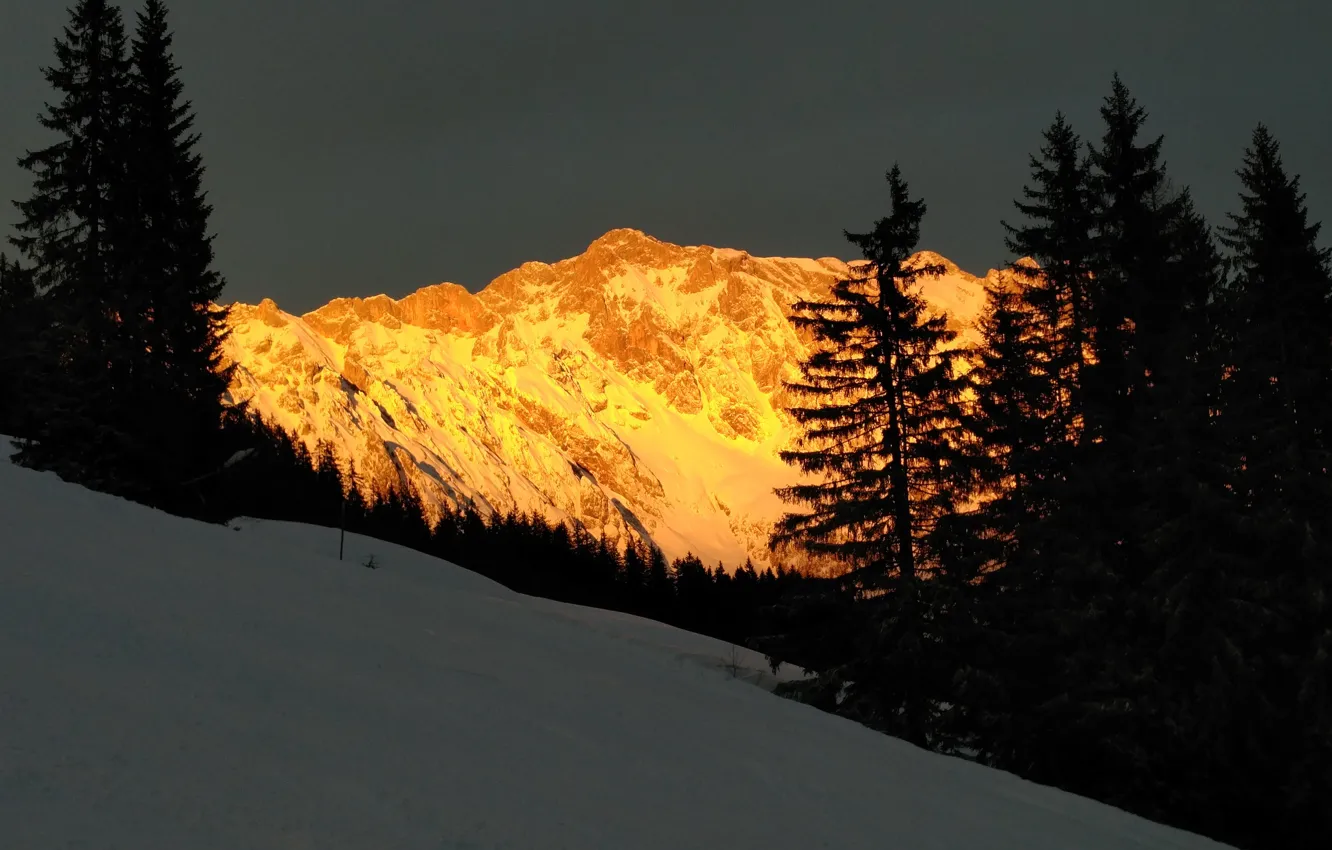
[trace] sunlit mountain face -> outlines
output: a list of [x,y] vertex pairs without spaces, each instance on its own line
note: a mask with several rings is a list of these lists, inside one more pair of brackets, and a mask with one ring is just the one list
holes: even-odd
[[[449,282],[424,288],[398,301],[384,296],[335,300],[304,316],[289,315],[271,300],[232,308],[227,354],[238,366],[232,396],[305,439],[311,447],[324,440],[373,488],[408,480],[433,507],[471,502],[484,513],[516,509],[579,524],[622,545],[630,536],[642,536],[673,558],[692,551],[710,565],[770,564],[767,542],[772,523],[785,509],[772,491],[798,478],[777,456],[796,434],[782,381],[795,379],[808,342],[789,322],[790,306],[799,299],[820,297],[851,269],[840,259],[756,258],[741,250],[675,246],[631,229],[609,231],[578,256],[552,264],[530,262],[496,279],[476,295]],[[962,331],[959,344],[973,343],[987,283],[1003,282],[1009,271],[976,278],[928,251],[917,260],[944,266],[945,274],[920,282],[923,297]]]

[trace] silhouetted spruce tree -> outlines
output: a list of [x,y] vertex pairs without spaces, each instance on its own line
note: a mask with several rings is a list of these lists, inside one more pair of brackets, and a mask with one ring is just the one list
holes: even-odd
[[650,582],[657,583],[664,581],[671,586],[671,594],[674,595],[674,582],[672,578],[671,570],[663,552],[660,547],[653,545],[650,548],[649,570]]
[[1084,377],[1093,350],[1096,282],[1092,277],[1094,221],[1089,161],[1081,156],[1079,137],[1058,112],[1037,155],[1030,158],[1030,182],[1015,205],[1024,218],[1016,224],[1003,223],[1009,248],[1020,259],[1011,266],[1020,281],[1017,293],[997,293],[983,322],[985,343],[972,379],[977,399],[969,425],[979,442],[978,485],[985,494],[981,511],[965,520],[981,532],[970,548],[972,557],[1004,564],[1001,570],[988,573],[979,590],[985,637],[964,662],[957,705],[981,760],[1020,771],[1042,760],[1036,754],[1049,732],[1036,709],[1057,699],[1068,668],[1067,613],[1058,608],[1056,584],[1077,585],[1076,571],[1095,569],[1096,557],[1087,544],[1085,511],[1093,505],[1098,487],[1075,470],[1091,434],[1084,424]]
[[1260,124],[1245,155],[1242,177],[1241,211],[1230,216],[1231,226],[1223,232],[1223,241],[1232,253],[1235,278],[1227,296],[1229,373],[1225,382],[1224,421],[1244,464],[1237,477],[1247,506],[1264,506],[1288,514],[1292,533],[1304,535],[1300,525],[1312,523],[1314,532],[1323,532],[1330,519],[1313,489],[1327,478],[1332,440],[1332,405],[1327,404],[1332,383],[1332,338],[1327,329],[1332,321],[1332,290],[1329,251],[1318,246],[1319,225],[1310,222],[1298,178],[1286,175],[1276,139]]
[[977,505],[945,518],[937,525],[935,545],[955,581],[950,593],[948,665],[958,671],[951,707],[942,720],[953,748],[966,747],[984,760],[1029,744],[1036,730],[1028,727],[1024,703],[1047,676],[1052,639],[1037,640],[1047,601],[1043,595],[1051,567],[1044,555],[1041,525],[1050,518],[1065,471],[1068,424],[1060,397],[1062,379],[1056,333],[1044,314],[1027,298],[1028,278],[990,287],[980,326],[983,337],[967,379],[974,395],[963,418],[971,437],[967,442]]
[[1173,192],[1161,158],[1162,137],[1145,142],[1139,139],[1147,117],[1117,75],[1101,112],[1106,127],[1101,146],[1092,152],[1096,229],[1092,266],[1096,282],[1092,314],[1096,361],[1084,386],[1084,394],[1095,401],[1097,414],[1089,424],[1105,449],[1118,455],[1120,469],[1133,473],[1134,447],[1151,438],[1171,408],[1186,408],[1205,420],[1208,410],[1179,395],[1195,379],[1200,348],[1207,348],[1207,303],[1216,287],[1205,224],[1195,212],[1187,192]]
[[669,569],[663,553],[658,547],[649,545],[647,549],[646,590],[648,602],[648,615],[654,618],[674,621],[676,608],[675,586],[671,579]]
[[[344,503],[341,516],[345,516],[346,529],[359,531],[363,526],[365,515],[369,507],[366,500],[361,478],[353,463],[349,461],[347,471],[342,480]],[[444,529],[443,534],[447,534],[451,527],[451,517],[446,510],[440,521],[432,531],[432,547],[437,536],[441,534],[440,528]]]
[[312,459],[314,474],[313,481],[319,495],[319,500],[310,503],[305,507],[310,511],[311,521],[326,525],[340,524],[345,494],[343,475],[331,444],[323,439],[316,443]]
[[943,317],[930,316],[914,287],[920,277],[943,272],[939,267],[908,262],[918,240],[925,204],[912,198],[897,166],[887,173],[892,211],[867,234],[846,234],[869,261],[848,278],[834,284],[829,300],[797,302],[792,321],[815,335],[815,350],[802,365],[802,379],[788,385],[798,402],[790,411],[805,430],[796,449],[782,452],[783,459],[818,479],[777,491],[784,500],[807,509],[785,515],[778,524],[773,543],[792,542],[811,553],[834,556],[854,568],[849,579],[865,591],[864,604],[876,612],[861,653],[830,673],[849,688],[842,709],[867,723],[924,744],[936,671],[930,669],[925,625],[928,614],[921,606],[920,579],[932,569],[924,543],[940,517],[954,510],[962,384],[955,365],[959,352],[950,348],[956,336]]
[[585,603],[591,603],[593,591],[580,581],[577,571],[569,528],[564,522],[551,524],[545,537],[549,562],[567,582],[575,586]]
[[1224,669],[1230,675],[1228,700],[1238,713],[1227,725],[1213,721],[1214,741],[1234,767],[1218,797],[1242,819],[1234,828],[1255,846],[1314,847],[1332,830],[1326,802],[1332,792],[1332,528],[1332,404],[1332,253],[1318,245],[1319,224],[1311,221],[1298,178],[1286,172],[1276,138],[1259,124],[1244,155],[1240,211],[1233,213],[1221,239],[1230,252],[1233,275],[1224,300],[1223,340],[1227,375],[1222,387],[1220,428],[1236,460],[1231,478],[1244,512],[1243,532],[1248,571],[1228,577],[1243,584],[1238,617],[1245,627],[1232,635]]
[[697,632],[705,632],[707,628],[707,606],[711,604],[713,586],[711,577],[700,559],[691,554],[674,560],[671,566],[671,574],[676,590],[680,623],[686,629]]
[[732,593],[727,620],[729,632],[727,640],[739,644],[754,636],[756,621],[755,615],[759,607],[759,579],[751,561],[747,558],[745,564],[736,570],[732,578]]
[[[1023,295],[1028,304],[1041,316],[1049,337],[1049,364],[1058,380],[1059,402],[1072,437],[1081,419],[1078,408],[1081,373],[1090,350],[1092,281],[1090,277],[1093,219],[1089,181],[1090,164],[1081,154],[1081,140],[1059,112],[1044,134],[1039,156],[1030,157],[1031,183],[1023,189],[1023,200],[1013,201],[1024,220],[1017,226],[1004,222],[1007,246],[1019,260],[1011,266],[1024,281]],[[1029,257],[1036,265],[1021,262]]]
[[1179,202],[1170,196],[1168,181],[1161,158],[1162,136],[1145,142],[1141,137],[1147,116],[1117,75],[1100,111],[1105,127],[1100,146],[1091,150],[1096,229],[1092,265],[1095,289],[1091,319],[1096,360],[1083,384],[1091,412],[1087,423],[1093,434],[1110,450],[1125,450],[1135,437],[1135,417],[1146,398],[1151,377],[1158,374],[1165,357],[1160,345],[1180,306],[1171,283],[1164,279],[1168,271],[1169,234],[1179,214]]
[[202,187],[203,170],[191,106],[184,98],[165,7],[161,0],[147,0],[139,14],[132,44],[125,127],[129,152],[126,203],[131,204],[134,229],[127,237],[129,247],[127,320],[132,322],[141,364],[132,390],[142,414],[134,426],[143,455],[138,464],[142,475],[158,486],[168,486],[216,465],[220,414],[230,376],[220,360],[226,310],[216,304],[225,282],[212,265],[214,257],[208,225],[211,210]]
[[50,146],[24,154],[18,164],[33,175],[33,195],[15,203],[22,217],[13,243],[27,259],[39,294],[47,301],[35,343],[42,356],[33,363],[27,399],[33,413],[28,441],[20,453],[21,461],[93,483],[123,475],[134,438],[123,428],[126,351],[129,347],[121,332],[124,255],[115,249],[125,232],[126,145],[123,125],[129,70],[121,12],[103,0],[81,0],[70,12],[70,21],[55,44],[56,62],[42,72],[58,97],[39,118],[40,124],[58,137]]
[[623,556],[622,566],[619,574],[624,602],[630,610],[641,613],[646,610],[648,559],[644,550],[636,541],[631,540],[626,546]]
[[975,394],[965,420],[974,438],[974,459],[980,508],[978,515],[993,546],[992,558],[978,570],[985,573],[998,564],[1011,564],[1023,559],[1033,526],[1050,513],[1053,490],[1066,470],[1060,449],[1067,436],[1068,423],[1060,408],[1061,374],[1054,332],[1033,306],[1024,287],[1010,288],[1002,284],[987,291],[987,305],[979,323],[983,341],[967,381]]
[[[1043,760],[1037,753],[1050,732],[1036,708],[1058,704],[1064,678],[1070,675],[1069,615],[1057,587],[1081,585],[1077,572],[1095,573],[1099,559],[1088,538],[1087,511],[1094,508],[1099,486],[1076,469],[1096,436],[1085,424],[1087,369],[1093,358],[1098,282],[1093,276],[1095,218],[1090,163],[1080,152],[1081,141],[1062,114],[1057,113],[1037,156],[1030,157],[1030,182],[1015,205],[1024,218],[1016,224],[1003,223],[1009,249],[1020,259],[1011,266],[1020,280],[1019,295],[1003,294],[993,302],[984,322],[985,345],[973,378],[977,399],[969,424],[982,449],[978,484],[988,495],[978,516],[969,520],[982,527],[981,545],[974,546],[973,557],[1003,562],[1003,569],[988,573],[980,591],[986,635],[961,678],[969,693],[959,696],[959,707],[973,715],[963,722],[981,736],[974,746],[983,761],[1022,771]],[[1051,739],[1050,754],[1061,753],[1059,742]]]
[[454,563],[462,564],[461,522],[461,511],[453,507],[444,511],[432,530],[430,546],[431,554]]
[[714,634],[725,631],[728,624],[723,620],[731,607],[733,588],[733,579],[727,571],[723,562],[719,561],[710,573],[711,577],[711,596],[710,603],[707,607],[707,633]]
[[1175,213],[1163,208],[1166,179],[1159,162],[1161,138],[1142,145],[1139,136],[1146,117],[1117,76],[1101,111],[1105,129],[1100,147],[1091,150],[1090,200],[1095,219],[1090,257],[1087,325],[1093,355],[1083,361],[1073,395],[1082,418],[1081,445],[1056,515],[1034,544],[1040,547],[1011,574],[999,576],[1007,609],[993,615],[1002,629],[1016,624],[1015,615],[1026,607],[1037,611],[1018,645],[1050,653],[1043,679],[1024,667],[1007,671],[1006,729],[982,753],[992,763],[1035,779],[1104,799],[1143,777],[1132,767],[1147,756],[1138,732],[1146,726],[1131,693],[1152,689],[1152,672],[1131,618],[1140,610],[1135,601],[1147,572],[1135,507],[1144,497],[1137,443],[1145,436],[1139,415],[1147,381],[1148,346],[1140,332],[1154,320],[1144,314],[1154,289],[1165,285],[1167,251],[1164,234]]
[[[592,574],[595,584],[604,587],[613,587],[617,576],[623,574],[624,570],[622,554],[603,536],[589,540],[591,545],[588,551],[588,557],[593,570]],[[620,610],[627,610],[628,597],[620,594],[616,607]],[[641,588],[634,591],[641,592]]]

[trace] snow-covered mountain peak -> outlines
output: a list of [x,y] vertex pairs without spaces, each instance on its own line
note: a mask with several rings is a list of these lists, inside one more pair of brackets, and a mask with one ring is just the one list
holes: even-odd
[[631,228],[617,228],[609,231],[591,242],[584,254],[596,256],[603,253],[609,253],[633,264],[648,266],[661,264],[689,249],[660,240],[640,230]]
[[[282,311],[270,300],[233,309],[228,355],[239,365],[232,394],[313,442],[322,438],[372,482],[407,479],[440,504],[471,501],[483,510],[535,510],[555,520],[574,520],[614,539],[640,533],[674,557],[691,550],[711,563],[768,562],[766,542],[771,523],[783,510],[772,491],[794,479],[777,454],[794,436],[782,381],[794,379],[807,343],[788,320],[793,302],[823,296],[850,267],[840,259],[759,258],[741,250],[669,244],[637,230],[618,228],[593,241],[583,254],[553,263],[528,262],[499,277],[475,295],[452,283],[428,286],[405,297],[338,298],[300,318]],[[923,253],[917,259],[946,266],[946,274],[919,284],[934,309],[947,311],[961,332],[971,328],[984,302],[985,283],[935,254]]]

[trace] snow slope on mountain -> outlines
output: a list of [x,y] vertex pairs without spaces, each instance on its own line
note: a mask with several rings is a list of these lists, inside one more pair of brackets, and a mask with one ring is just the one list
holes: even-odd
[[[0,762],[0,833],[5,848],[337,848],[585,850],[882,848],[996,850],[1203,850],[1221,845],[995,771],[930,753],[770,694],[728,673],[728,646],[640,619],[524,597],[449,564],[369,539],[352,537],[348,561],[338,562],[336,532],[303,526],[246,522],[236,530],[178,519],[0,462]],[[371,572],[357,563],[372,551],[383,568]],[[761,661],[741,651],[740,664],[759,668]]]
[[[529,263],[495,280],[476,296],[451,283],[428,287],[404,298],[338,299],[300,318],[282,311],[271,301],[233,307],[228,355],[239,365],[233,394],[313,444],[321,438],[377,485],[405,477],[436,502],[472,501],[484,511],[518,509],[581,522],[594,533],[622,541],[631,530],[662,547],[671,558],[692,551],[709,563],[768,562],[767,533],[784,508],[772,491],[796,479],[777,454],[794,436],[781,380],[793,378],[807,343],[787,319],[794,300],[821,296],[849,267],[839,260],[756,258],[737,250],[674,246],[633,230],[614,230],[594,242],[583,255],[552,264]],[[949,312],[960,330],[970,329],[984,302],[985,279],[972,277],[937,255],[925,253],[919,261],[945,264],[946,275],[922,283],[922,292],[935,309]]]

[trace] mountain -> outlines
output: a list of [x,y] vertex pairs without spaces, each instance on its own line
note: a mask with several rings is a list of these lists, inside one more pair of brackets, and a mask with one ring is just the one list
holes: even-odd
[[[672,245],[631,229],[607,232],[578,256],[551,264],[531,262],[499,277],[475,295],[452,283],[426,287],[397,301],[386,296],[338,299],[298,318],[269,301],[232,307],[227,355],[238,365],[232,395],[313,444],[324,439],[363,476],[381,487],[396,478],[412,482],[436,504],[471,501],[483,511],[534,510],[553,520],[574,520],[615,541],[641,534],[674,558],[690,550],[710,564],[768,563],[767,532],[784,507],[772,492],[796,477],[776,454],[794,435],[782,381],[793,378],[807,343],[787,319],[794,300],[821,295],[850,268],[840,259],[759,258],[739,250]],[[918,261],[943,264],[947,273],[920,284],[926,300],[969,332],[984,302],[984,285],[1009,273],[976,278],[935,254],[921,253]]]
[[[346,561],[337,561],[338,533],[314,526],[246,521],[224,526],[181,519],[11,465],[0,443],[0,808],[0,833],[7,848],[175,848],[233,850],[238,848],[587,850],[964,848],[968,850],[1221,850],[1221,845],[1016,776],[927,751],[764,691],[773,679],[761,655],[636,617],[521,595],[443,561],[372,539],[348,535]],[[380,569],[360,566],[373,553]]]

